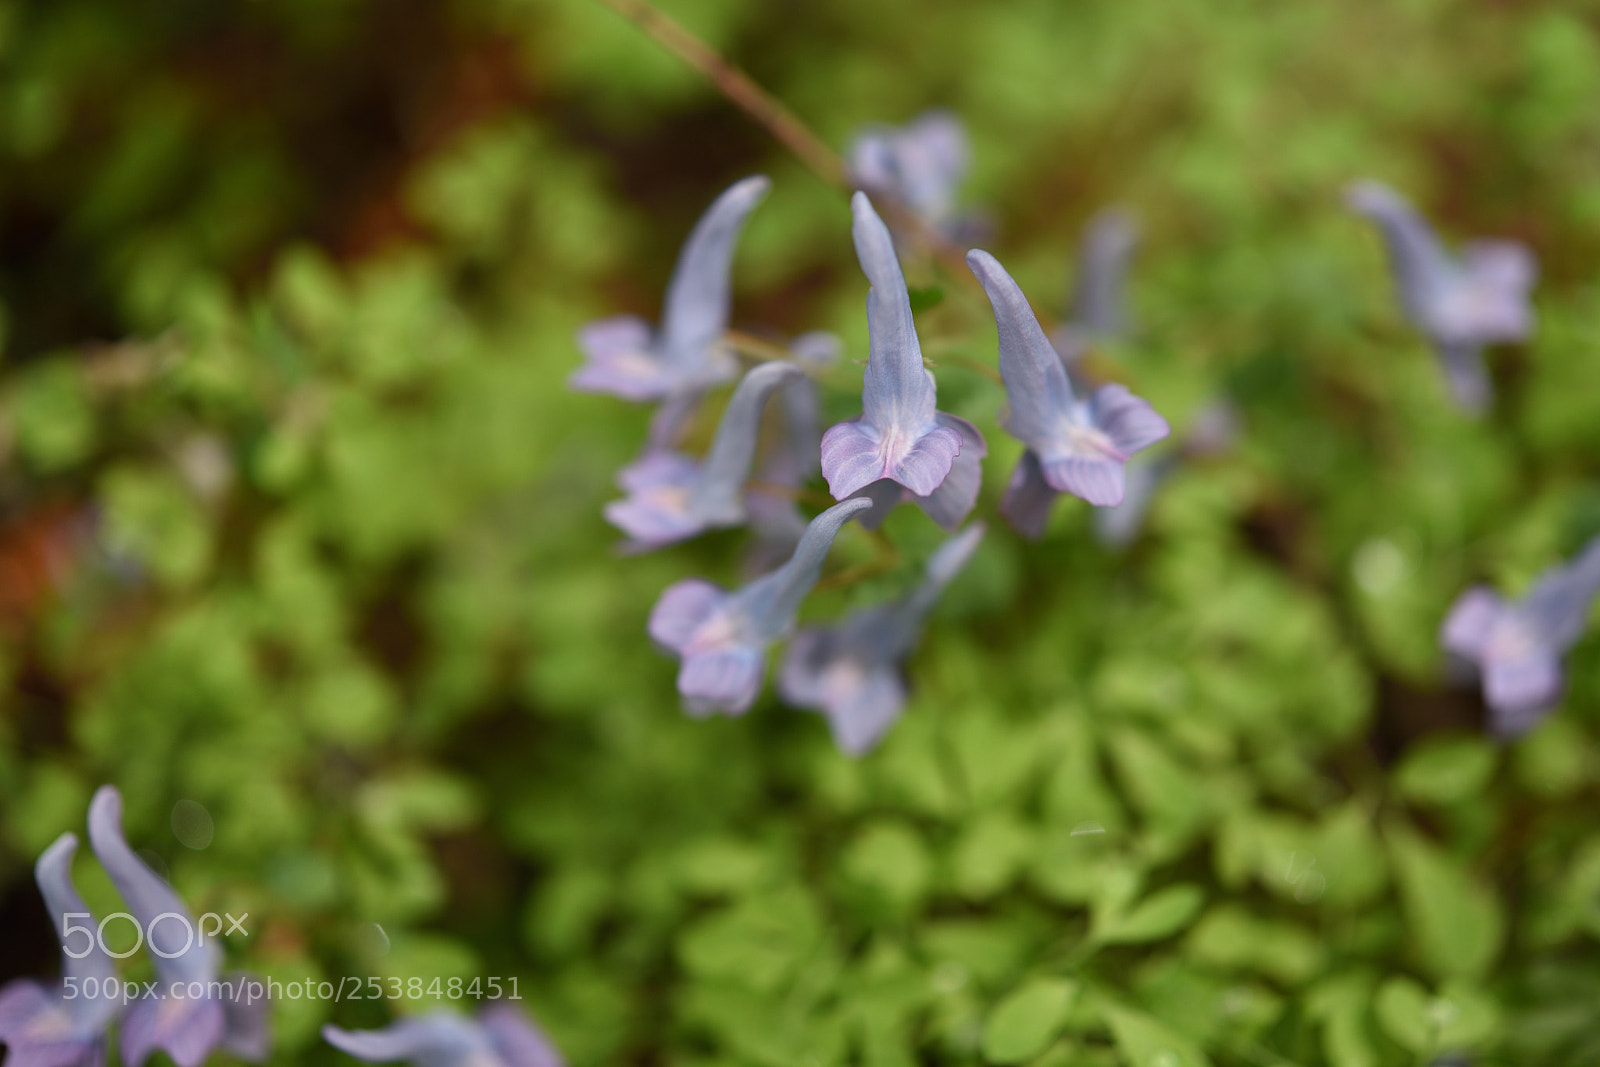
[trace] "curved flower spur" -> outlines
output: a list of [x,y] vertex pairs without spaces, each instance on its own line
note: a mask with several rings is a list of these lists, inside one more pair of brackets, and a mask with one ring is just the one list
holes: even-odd
[[986,532],[982,523],[976,523],[944,543],[928,560],[924,578],[913,590],[898,599],[854,613],[837,626],[801,630],[788,646],[778,681],[779,695],[789,705],[819,711],[826,716],[837,746],[846,753],[857,757],[872,748],[900,715],[907,698],[902,665],[918,644],[924,623],[946,586],[962,571]]
[[[121,832],[122,800],[116,788],[106,785],[96,792],[89,809],[89,837],[93,850],[146,937],[162,992],[142,997],[129,1006],[120,1033],[121,1058],[126,1067],[139,1067],[157,1048],[166,1052],[179,1067],[198,1067],[218,1046],[250,1062],[267,1058],[271,1040],[266,1023],[267,1003],[264,998],[249,1004],[243,997],[243,975],[220,981],[219,946],[194,935],[198,927],[177,892],[134,853]],[[174,987],[197,985],[206,992],[200,997],[170,995]]]
[[1138,224],[1130,212],[1117,208],[1108,208],[1095,215],[1086,228],[1080,246],[1076,279],[1070,300],[1069,318],[1051,334],[1050,340],[1069,367],[1078,362],[1093,341],[1119,337],[1127,333],[1129,317],[1126,309],[1125,282],[1130,260],[1138,242]]
[[[95,935],[94,920],[73,884],[70,867],[78,848],[78,837],[66,832],[42,853],[35,866],[35,877],[62,949],[62,981],[51,985],[21,978],[0,989],[0,1041],[8,1050],[5,1060],[7,1067],[102,1067],[106,1057],[107,1033],[122,1003],[107,988],[120,990],[114,964]],[[72,927],[71,932],[88,935],[70,940],[67,931],[70,917],[88,920]]]
[[564,1060],[545,1035],[519,1011],[506,1003],[488,1006],[474,1019],[443,1009],[400,1021],[380,1030],[351,1031],[327,1024],[321,1032],[328,1043],[359,1060],[374,1063],[408,1062],[423,1067],[564,1067]]
[[1076,398],[1060,357],[1049,342],[1020,288],[993,256],[981,250],[971,250],[966,260],[989,296],[997,323],[1000,367],[1010,407],[1002,419],[1006,430],[1029,446],[1014,473],[1002,509],[1022,533],[1037,536],[1057,492],[1072,493],[1097,506],[1119,504],[1124,494],[1124,465],[1130,456],[1169,435],[1170,425],[1144,401],[1120,385],[1103,385],[1086,400]]
[[909,496],[944,528],[955,529],[975,505],[986,446],[980,433],[969,421],[935,410],[936,390],[933,375],[924,366],[910,306],[909,293],[889,233],[865,194],[857,191],[852,200],[854,241],[860,263],[871,284],[868,296],[869,355],[863,384],[863,417],[834,425],[824,434],[821,447],[821,470],[835,499],[841,500],[862,492],[877,504],[869,522],[877,526],[891,506]]
[[1348,205],[1381,227],[1395,280],[1399,301],[1407,319],[1430,340],[1443,366],[1453,397],[1462,409],[1472,414],[1484,411],[1493,399],[1493,386],[1482,356],[1484,345],[1525,339],[1534,329],[1529,291],[1537,275],[1537,265],[1530,251],[1520,243],[1498,239],[1466,243],[1459,257],[1449,255],[1430,226],[1403,197],[1385,185],[1371,180],[1354,183],[1345,193]]
[[1595,537],[1572,562],[1545,570],[1522,600],[1509,602],[1485,586],[1474,587],[1459,597],[1441,627],[1440,640],[1446,650],[1475,664],[1481,673],[1485,699],[1490,709],[1492,731],[1500,737],[1515,737],[1534,727],[1560,699],[1565,684],[1561,657],[1582,636],[1592,600],[1600,593],[1600,537]]
[[651,451],[619,472],[618,482],[628,498],[605,505],[605,518],[631,537],[624,548],[641,552],[688,538],[712,528],[740,525],[746,520],[745,488],[754,460],[763,410],[772,391],[804,376],[798,365],[780,361],[759,365],[747,373],[731,396],[706,458],[698,462],[676,451],[661,449]]
[[[760,175],[740,180],[719,196],[695,225],[682,250],[666,292],[659,331],[652,335],[649,325],[635,315],[616,316],[588,324],[580,331],[578,341],[587,361],[568,378],[571,387],[584,391],[609,394],[635,401],[668,401],[666,422],[675,423],[681,418],[684,399],[736,376],[738,364],[723,342],[730,311],[730,271],[734,244],[750,211],[762,200],[771,181]],[[668,430],[655,426],[652,437],[660,438]]]
[[701,579],[685,579],[667,587],[653,608],[647,628],[653,639],[682,658],[676,683],[689,713],[699,718],[714,712],[738,715],[749,709],[761,689],[768,646],[789,631],[800,603],[819,580],[822,564],[839,530],[850,519],[873,505],[866,499],[851,499],[830,508],[812,519],[788,563],[732,593]]

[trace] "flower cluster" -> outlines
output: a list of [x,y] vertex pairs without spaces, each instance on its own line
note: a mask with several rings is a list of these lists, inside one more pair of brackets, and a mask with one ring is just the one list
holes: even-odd
[[424,1067],[563,1067],[565,1061],[545,1035],[516,1008],[502,1002],[485,1007],[475,1019],[450,1010],[437,1010],[418,1017],[402,1019],[382,1030],[351,1031],[329,1024],[321,1031],[326,1042],[362,1061],[374,1063],[408,1062]]
[[[659,403],[644,451],[617,476],[625,497],[606,506],[605,517],[626,535],[623,551],[650,551],[712,529],[748,525],[758,534],[754,557],[769,569],[734,592],[697,578],[677,582],[662,594],[648,620],[649,635],[680,659],[677,686],[689,715],[743,714],[763,689],[769,647],[789,634],[838,532],[851,519],[876,530],[899,503],[913,503],[953,536],[927,563],[923,581],[903,597],[859,611],[835,626],[802,630],[784,658],[778,691],[785,703],[825,713],[841,750],[857,755],[871,747],[899,714],[907,697],[901,670],[937,597],[978,548],[982,526],[962,527],[978,503],[988,445],[977,425],[938,408],[936,379],[925,363],[895,240],[864,190],[852,197],[852,232],[857,258],[867,281],[867,351],[859,415],[817,434],[816,374],[831,363],[838,344],[825,335],[805,335],[786,354],[741,372],[727,334],[732,246],[742,223],[769,186],[765,178],[752,176],[724,191],[694,227],[670,283],[658,332],[631,316],[588,325],[578,337],[587,360],[570,381],[575,388]],[[988,252],[971,251],[967,262],[991,302],[999,337],[999,369],[1007,400],[1002,427],[1027,445],[1000,510],[1025,536],[1041,536],[1053,500],[1065,492],[1104,508],[1122,501],[1126,460],[1168,434],[1168,422],[1121,384],[1075,391],[1066,368],[1087,339],[1121,329],[1120,284],[1134,231],[1127,217],[1113,212],[1092,228],[1080,290],[1078,334],[1058,353],[1011,277]],[[857,182],[939,233],[953,233],[954,188],[966,166],[966,138],[951,116],[935,112],[903,130],[870,130],[855,143],[851,166]],[[695,458],[678,449],[680,431],[711,387],[738,376],[708,452]],[[812,473],[819,473],[836,504],[806,522],[796,506]],[[777,436],[766,426],[772,396],[782,397]]]
[[197,1067],[218,1047],[251,1062],[266,1059],[270,1048],[265,1001],[251,1002],[241,994],[246,984],[235,976],[222,977],[216,941],[195,935],[196,925],[180,897],[130,848],[121,830],[122,800],[115,787],[104,786],[95,794],[89,810],[88,829],[92,849],[148,941],[158,981],[138,997],[125,1003],[113,960],[96,937],[81,945],[67,934],[89,932],[69,919],[91,917],[72,880],[70,868],[79,844],[76,835],[64,833],[38,858],[35,876],[62,947],[62,980],[54,985],[21,979],[0,989],[0,1039],[8,1048],[7,1067],[102,1067],[111,1028],[121,1014],[119,1049],[124,1067],[139,1067],[157,1050],[166,1052],[179,1067]]

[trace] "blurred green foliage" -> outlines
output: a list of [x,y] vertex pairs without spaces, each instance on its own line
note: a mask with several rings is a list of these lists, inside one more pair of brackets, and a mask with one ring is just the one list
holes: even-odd
[[[679,239],[718,189],[758,169],[776,180],[738,252],[736,324],[776,338],[826,326],[847,339],[829,414],[851,416],[866,333],[844,195],[812,177],[667,52],[592,0],[285,0],[273,3],[0,3],[0,186],[7,355],[0,375],[5,634],[0,660],[0,881],[10,970],[49,973],[55,948],[27,874],[37,851],[81,820],[97,783],[123,788],[132,841],[161,855],[194,908],[252,914],[233,961],[275,978],[515,976],[532,1011],[574,1063],[707,1064],[1408,1065],[1460,1050],[1487,1064],[1591,1064],[1600,1058],[1600,837],[1595,830],[1600,635],[1578,645],[1564,709],[1521,742],[1487,742],[1476,696],[1446,683],[1434,634],[1449,602],[1473,579],[1516,590],[1599,528],[1600,5],[1534,1],[814,3],[666,0],[664,7],[841,146],[857,126],[948,105],[969,123],[976,163],[965,197],[995,219],[993,247],[1042,309],[1065,292],[1077,230],[1105,202],[1128,203],[1145,223],[1131,294],[1141,327],[1113,364],[1181,430],[1212,396],[1231,396],[1246,428],[1238,450],[1175,476],[1130,555],[1107,554],[1072,501],[1037,547],[996,531],[947,598],[913,664],[914,704],[880,750],[857,762],[835,752],[821,720],[763,701],[744,719],[689,720],[643,624],[658,591],[691,572],[736,579],[737,535],[619,560],[598,509],[645,432],[645,411],[565,390],[581,322],[625,309],[653,316]],[[1345,181],[1382,177],[1414,197],[1451,237],[1513,235],[1541,256],[1537,338],[1491,356],[1503,396],[1480,424],[1454,411],[1424,343],[1399,321],[1378,241],[1338,200]],[[982,514],[991,515],[1018,445],[996,432],[999,389],[963,362],[994,360],[987,306],[962,279],[916,258],[907,264],[943,405],[990,431]],[[378,1025],[427,1001],[278,1004],[276,1062],[335,1063],[319,1024]],[[905,580],[936,539],[924,516],[905,508],[887,526],[907,558],[887,577],[813,597],[806,614],[826,619]],[[168,819],[180,798],[203,804],[217,831],[203,852],[181,846]],[[87,862],[79,874],[97,914],[118,908]],[[854,531],[840,540],[836,566],[873,555]]]

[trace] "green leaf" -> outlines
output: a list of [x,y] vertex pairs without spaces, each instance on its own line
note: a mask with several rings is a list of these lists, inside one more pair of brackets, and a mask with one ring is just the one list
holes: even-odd
[[945,297],[945,291],[942,286],[934,285],[923,287],[909,287],[909,294],[911,310],[915,313],[923,312],[939,305]]
[[1439,805],[1450,805],[1479,794],[1493,775],[1497,760],[1496,750],[1486,738],[1475,736],[1429,738],[1408,754],[1395,773],[1394,781],[1400,792],[1409,799]]
[[1210,1061],[1196,1045],[1152,1017],[1107,1001],[1101,1004],[1101,1010],[1112,1032],[1118,1048],[1129,1067],[1210,1067]]
[[1166,887],[1157,891],[1129,911],[1110,908],[1095,911],[1091,925],[1090,939],[1102,943],[1140,943],[1159,940],[1173,935],[1191,922],[1204,904],[1205,894],[1199,886],[1185,883]]
[[1460,983],[1447,983],[1438,997],[1432,996],[1418,983],[1408,978],[1394,977],[1383,983],[1374,1002],[1374,1010],[1386,1033],[1405,1048],[1420,1055],[1430,1055],[1441,1050],[1467,1050],[1481,1043],[1493,1033],[1499,1024],[1498,1010],[1491,999]]
[[931,863],[921,838],[914,828],[901,821],[883,820],[868,825],[859,832],[842,856],[842,867],[847,877],[863,887],[880,895],[891,907],[908,910],[918,904],[928,889],[931,873]]
[[1005,997],[995,1008],[985,1026],[982,1047],[984,1056],[991,1062],[1006,1064],[1023,1062],[1041,1054],[1061,1030],[1077,991],[1076,983],[1058,978],[1034,978]]
[[1498,954],[1504,931],[1504,915],[1492,891],[1436,846],[1408,830],[1396,826],[1388,831],[1387,840],[1395,866],[1408,932],[1423,966],[1437,978],[1480,976],[1487,972]]

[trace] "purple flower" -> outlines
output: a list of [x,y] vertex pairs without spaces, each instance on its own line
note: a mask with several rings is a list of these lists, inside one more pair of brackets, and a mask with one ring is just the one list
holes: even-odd
[[1459,257],[1450,256],[1426,221],[1396,192],[1375,180],[1352,184],[1345,197],[1351,208],[1381,226],[1403,310],[1408,320],[1429,339],[1443,364],[1452,393],[1460,407],[1472,413],[1484,410],[1492,399],[1492,383],[1482,359],[1482,347],[1492,343],[1522,340],[1532,332],[1534,318],[1528,295],[1537,273],[1536,260],[1524,244],[1508,241],[1482,241],[1465,244]]
[[116,968],[96,937],[97,924],[73,884],[70,868],[78,847],[78,837],[69,833],[61,835],[37,860],[34,874],[62,950],[62,982],[47,984],[21,978],[0,988],[0,1042],[6,1046],[5,1067],[104,1067],[108,1030],[120,1008],[120,1000],[108,994],[107,983],[116,983]]
[[924,367],[912,317],[908,291],[888,232],[863,192],[853,196],[853,232],[859,260],[871,284],[868,297],[869,356],[864,378],[862,419],[833,425],[821,439],[821,469],[836,500],[865,491],[877,504],[872,518],[881,522],[883,513],[907,493],[947,529],[959,524],[975,502],[981,476],[980,460],[987,450],[980,433],[966,420],[935,410],[935,386],[932,374]]
[[115,787],[103,786],[95,795],[89,810],[89,835],[91,846],[133,916],[137,919],[153,957],[161,992],[135,1000],[129,1007],[120,1034],[121,1057],[126,1067],[139,1067],[155,1049],[165,1050],[179,1067],[197,1067],[219,1046],[250,1062],[265,1059],[270,1047],[265,1001],[247,1002],[243,975],[219,978],[220,960],[216,942],[197,935],[197,924],[173,889],[135,854],[121,834],[122,799]]
[[781,432],[766,449],[753,485],[744,498],[750,526],[756,536],[746,562],[747,573],[762,574],[790,556],[807,524],[794,499],[799,488],[819,471],[821,429],[817,388],[810,374],[821,371],[836,361],[842,347],[839,337],[825,331],[817,331],[798,336],[789,346],[790,357],[811,373],[789,380],[779,394],[782,417]]
[[740,714],[750,707],[761,688],[768,646],[788,631],[801,601],[816,583],[824,560],[840,527],[858,512],[871,506],[869,500],[852,499],[836,505],[812,519],[788,563],[731,594],[705,580],[687,579],[666,588],[652,611],[647,629],[653,639],[682,658],[677,683],[688,713],[699,718],[714,712]]
[[874,126],[858,134],[849,151],[848,166],[857,187],[896,200],[936,229],[945,229],[954,222],[955,192],[969,166],[970,149],[961,122],[948,111],[929,111],[903,127]]
[[706,458],[698,462],[675,451],[653,450],[621,471],[617,481],[628,497],[605,506],[606,518],[630,536],[629,548],[645,551],[691,537],[708,529],[738,525],[746,520],[745,485],[753,463],[763,408],[772,391],[804,375],[796,365],[780,361],[759,365],[746,374],[730,400]]
[[401,1020],[381,1030],[349,1031],[329,1024],[321,1031],[326,1042],[358,1059],[371,1063],[408,1062],[424,1067],[564,1067],[564,1061],[545,1035],[521,1012],[505,1002],[488,1006],[474,1020],[453,1011],[440,1009],[418,1017]]
[[1456,601],[1441,628],[1440,639],[1444,649],[1475,664],[1481,673],[1485,698],[1491,712],[1493,733],[1510,738],[1531,729],[1560,698],[1565,681],[1560,657],[1582,636],[1592,599],[1600,592],[1600,537],[1595,537],[1572,562],[1545,570],[1522,600],[1510,603],[1485,586],[1471,588]]
[[748,214],[764,196],[771,182],[764,176],[752,176],[734,184],[714,202],[694,227],[681,253],[666,293],[659,331],[653,337],[648,324],[635,316],[618,316],[592,323],[581,329],[578,340],[587,360],[568,380],[574,389],[615,395],[634,401],[672,400],[695,395],[737,374],[737,363],[722,341],[731,308],[729,276],[734,243]]
[[1147,404],[1120,385],[1103,385],[1084,401],[1076,397],[1060,357],[1049,342],[1017,284],[989,253],[972,249],[966,259],[992,301],[999,336],[999,362],[1010,406],[1002,421],[1006,430],[1029,446],[1007,490],[1003,511],[1018,522],[1018,530],[1041,529],[1052,498],[1047,491],[1072,493],[1098,506],[1116,505],[1124,495],[1124,465],[1130,455],[1169,435],[1168,423]]
[[1061,358],[1070,365],[1079,359],[1092,340],[1119,337],[1128,331],[1128,316],[1125,308],[1124,289],[1128,263],[1138,239],[1138,227],[1131,214],[1112,207],[1097,214],[1086,229],[1080,248],[1077,280],[1072,297],[1069,321],[1058,328],[1051,339]]
[[916,647],[925,619],[945,587],[964,567],[984,534],[984,526],[978,522],[947,541],[929,559],[924,579],[905,597],[852,614],[837,627],[801,630],[789,645],[778,681],[780,696],[792,706],[818,710],[826,716],[838,748],[855,757],[871,749],[899,716],[907,699],[901,664]]

